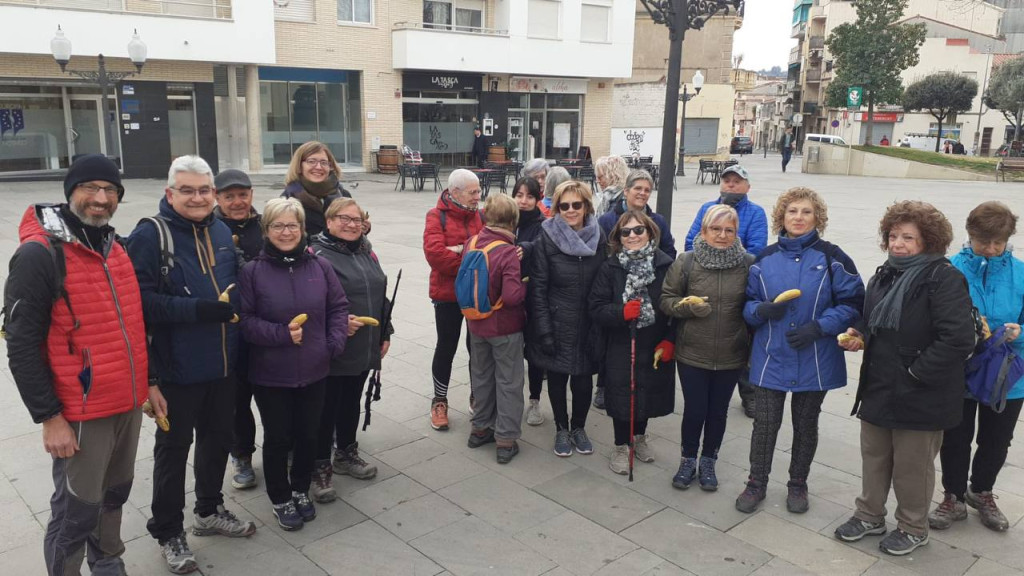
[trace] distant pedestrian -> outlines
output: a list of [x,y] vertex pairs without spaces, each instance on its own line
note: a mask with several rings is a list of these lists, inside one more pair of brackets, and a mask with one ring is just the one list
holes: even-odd
[[779,148],[782,155],[782,172],[786,172],[787,166],[790,160],[796,145],[794,137],[793,128],[789,127],[785,131],[779,142]]
[[598,204],[595,215],[599,218],[621,200],[622,196],[630,170],[624,159],[620,156],[606,156],[598,158],[594,165],[596,179],[601,190]]
[[474,138],[471,151],[472,158],[472,162],[474,166],[482,167],[487,160],[488,149],[488,144],[485,136],[483,136],[480,129],[477,125],[473,130]]
[[886,147],[890,146],[890,141],[887,136],[888,135],[883,135],[879,143],[880,145],[881,146]]

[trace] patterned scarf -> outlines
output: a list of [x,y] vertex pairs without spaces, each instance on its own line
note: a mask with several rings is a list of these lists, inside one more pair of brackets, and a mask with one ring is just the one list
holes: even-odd
[[653,325],[655,321],[655,313],[652,301],[649,294],[648,287],[655,279],[653,263],[653,258],[656,248],[653,242],[649,242],[646,246],[637,250],[622,249],[617,255],[619,262],[627,272],[626,284],[622,297],[623,303],[638,299],[642,302],[640,315],[637,320],[637,328],[642,328]]
[[723,270],[733,268],[743,263],[746,252],[738,237],[730,247],[723,249],[716,248],[707,243],[699,234],[694,238],[693,245],[694,258],[705,270]]

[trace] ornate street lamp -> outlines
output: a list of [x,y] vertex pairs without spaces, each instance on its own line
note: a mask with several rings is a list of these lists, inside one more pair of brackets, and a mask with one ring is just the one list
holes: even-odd
[[692,79],[695,91],[689,94],[686,83],[683,86],[683,92],[679,96],[679,100],[683,103],[680,133],[680,141],[679,164],[678,168],[679,174],[685,176],[684,167],[685,137],[686,107],[687,102],[699,94],[703,86],[704,81],[704,77],[698,69]]
[[59,25],[55,36],[51,41],[51,52],[62,71],[90,81],[98,85],[101,92],[102,127],[109,156],[110,149],[113,145],[108,98],[108,88],[122,79],[133,76],[141,72],[147,58],[147,48],[135,30],[127,47],[129,57],[136,68],[136,72],[107,72],[104,54],[98,54],[98,70],[92,71],[68,70],[67,66],[70,60],[72,49],[71,41],[67,38]]
[[706,22],[717,13],[727,14],[731,8],[742,16],[745,0],[640,0],[654,22],[668,26],[670,37],[670,45],[661,156],[659,170],[657,213],[663,216],[671,224],[672,193],[675,175],[676,135],[676,125],[680,88],[680,71],[682,63],[682,46],[686,30],[701,29]]

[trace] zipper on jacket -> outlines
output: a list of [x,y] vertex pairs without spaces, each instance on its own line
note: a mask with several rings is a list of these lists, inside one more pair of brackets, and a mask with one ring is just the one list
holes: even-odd
[[124,320],[123,313],[107,262],[103,260],[102,265],[112,293],[123,338],[124,338],[128,354],[132,386],[132,410],[138,405],[135,367],[131,343],[127,333],[126,326]]
[[[226,323],[220,323],[223,370],[223,377],[225,378],[229,375],[226,336]],[[219,295],[221,291],[217,282],[214,268],[208,258],[204,258],[203,252],[197,248],[197,256],[201,262],[205,260],[206,267],[209,271],[211,282],[216,294]],[[208,231],[205,231],[208,237]]]

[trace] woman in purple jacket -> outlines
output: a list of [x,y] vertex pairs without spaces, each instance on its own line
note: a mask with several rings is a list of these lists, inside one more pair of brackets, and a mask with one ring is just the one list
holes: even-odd
[[[262,252],[244,267],[239,278],[241,298],[241,327],[243,336],[250,346],[249,365],[250,376],[264,429],[263,455],[266,486],[278,524],[285,530],[297,530],[316,517],[315,507],[308,496],[320,417],[331,358],[343,352],[346,343],[348,323],[348,302],[343,289],[330,264],[307,250],[304,228],[305,213],[298,199],[276,198],[267,203],[261,222],[265,240]],[[288,451],[295,448],[289,477]]]

